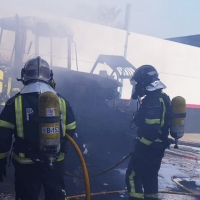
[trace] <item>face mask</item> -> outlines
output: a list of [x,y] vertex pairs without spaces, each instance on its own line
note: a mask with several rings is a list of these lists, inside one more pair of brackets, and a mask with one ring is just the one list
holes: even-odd
[[135,87],[132,94],[132,99],[136,100],[137,99],[139,98],[137,97],[143,97],[145,95],[145,91],[142,86],[142,85],[137,83],[135,86]]

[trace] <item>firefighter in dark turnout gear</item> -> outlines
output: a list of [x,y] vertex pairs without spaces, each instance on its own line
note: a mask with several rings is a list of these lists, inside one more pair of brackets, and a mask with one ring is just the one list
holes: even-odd
[[126,183],[130,200],[138,199],[153,200],[158,199],[158,173],[164,153],[165,149],[169,147],[169,139],[168,141],[170,118],[170,99],[166,94],[162,92],[162,89],[166,88],[164,84],[159,80],[157,71],[153,66],[149,65],[143,65],[136,70],[131,80],[131,81],[135,81],[135,89],[132,95],[133,99],[144,97],[140,102],[140,107],[136,114],[134,119],[137,130],[137,135],[135,141],[133,153],[126,172]]
[[58,94],[60,110],[61,112],[61,119],[60,123],[63,128],[60,137],[60,141],[61,147],[56,159],[53,163],[54,169],[50,168],[46,156],[41,153],[39,146],[39,124],[32,120],[32,116],[36,116],[38,113],[38,101],[39,95],[45,92],[51,92],[56,94],[55,90],[51,87],[53,79],[53,74],[49,67],[49,63],[39,57],[29,59],[22,70],[22,77],[20,80],[23,82],[24,86],[20,92],[10,99],[7,102],[0,116],[0,179],[1,183],[6,176],[6,170],[7,158],[12,142],[12,136],[14,135],[14,141],[12,151],[12,159],[15,169],[15,184],[16,200],[37,200],[42,186],[43,186],[46,200],[65,200],[65,188],[64,184],[65,168],[64,161],[65,157],[67,140],[66,137],[66,133],[72,137],[75,133],[76,123],[72,108],[66,100]]

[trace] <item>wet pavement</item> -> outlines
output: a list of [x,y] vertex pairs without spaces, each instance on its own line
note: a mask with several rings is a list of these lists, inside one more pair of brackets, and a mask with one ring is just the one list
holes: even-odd
[[[169,163],[179,168],[185,174],[191,178],[179,178],[175,179],[181,184],[188,189],[196,193],[200,194],[200,185],[195,183],[200,179],[197,175],[200,172],[199,149],[193,148],[190,146],[185,146],[181,144],[179,150],[176,150],[172,148],[169,150],[176,153],[172,154],[166,153],[163,159],[163,163]],[[129,159],[128,159],[118,167],[111,171],[93,179],[90,180],[91,186],[91,192],[113,191],[120,190],[125,190],[124,176],[125,178],[125,170],[128,164]],[[0,182],[0,200],[14,200],[14,171],[12,163],[11,165],[7,170],[7,176],[2,184]],[[66,176],[66,180],[68,192],[68,196],[71,196],[84,193],[84,184],[83,180],[73,178]],[[91,200],[103,200],[107,199],[112,200],[128,200],[127,194],[122,192],[123,193],[101,195],[95,196],[91,196]],[[158,194],[160,199],[169,200],[195,200],[200,199],[200,197],[170,194],[162,194]],[[160,188],[160,190],[189,193],[184,190],[177,185],[173,188]],[[77,186],[73,190],[69,190],[70,185],[72,182]],[[80,173],[81,169],[80,169],[73,173],[79,173],[76,175],[83,175]],[[41,194],[39,200],[43,200],[43,194]],[[191,155],[196,156],[195,160]],[[178,154],[182,153],[185,157]],[[84,199],[83,197],[78,199]],[[90,168],[88,165],[89,170],[90,172]]]
[[[2,187],[0,187],[0,200],[14,200],[14,188],[13,184],[10,181],[6,180],[5,181],[3,184],[3,188],[7,188],[5,192],[2,191]],[[109,194],[94,196],[91,197],[91,200],[103,200],[107,199],[112,200],[128,200],[127,195],[126,193],[120,193],[118,194]],[[159,196],[160,199],[167,200],[196,200],[200,199],[200,197],[195,197],[183,195],[168,194],[164,194],[160,193]],[[181,181],[181,179],[180,178],[180,183],[189,189],[190,189],[195,192],[200,194],[200,187],[198,187],[194,184],[196,183],[190,179],[188,180],[186,179]],[[179,192],[187,192],[178,187],[177,188],[177,189],[172,191]],[[43,196],[41,193],[39,200],[44,200]],[[102,192],[105,191],[110,191],[111,190],[101,190]],[[86,199],[84,198],[77,198],[80,200]],[[10,178],[10,174],[11,175],[10,173],[7,178]],[[101,187],[104,188],[106,188],[106,186]],[[95,192],[101,192],[99,191],[95,190],[97,191]]]

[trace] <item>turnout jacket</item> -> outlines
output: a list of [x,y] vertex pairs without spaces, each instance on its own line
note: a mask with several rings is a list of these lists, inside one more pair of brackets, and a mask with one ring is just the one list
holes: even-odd
[[136,124],[138,128],[137,133],[137,139],[146,146],[156,142],[166,142],[166,140],[168,140],[170,121],[170,99],[166,94],[161,91],[163,90],[157,90],[152,92],[151,92],[143,98],[139,109],[136,115]]
[[[36,92],[32,93],[21,94],[19,93],[15,95],[15,96],[8,100],[0,116],[0,160],[6,158],[9,152],[13,139],[14,135],[13,152],[13,159],[17,161],[18,163],[23,164],[33,164],[34,162],[28,157],[27,150],[28,149],[32,151],[38,151],[39,145],[39,124],[35,123],[30,120],[30,116],[33,112],[33,114],[38,114],[38,103],[39,93]],[[76,123],[73,111],[70,105],[64,98],[57,94],[59,96],[59,100],[61,115],[61,125],[63,128],[63,132],[61,137],[62,139],[66,141],[66,133],[73,137],[74,133],[75,133]],[[60,161],[64,159],[64,152],[61,152],[57,161]]]

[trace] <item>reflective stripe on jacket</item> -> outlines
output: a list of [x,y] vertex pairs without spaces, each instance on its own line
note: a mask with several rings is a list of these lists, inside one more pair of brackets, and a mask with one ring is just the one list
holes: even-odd
[[170,100],[168,96],[160,91],[155,91],[148,95],[143,99],[140,107],[137,113],[136,120],[137,118],[137,124],[138,128],[137,135],[140,139],[140,142],[145,143],[143,144],[150,145],[153,141],[161,142],[156,140],[161,139],[168,136],[169,132],[170,116]]

